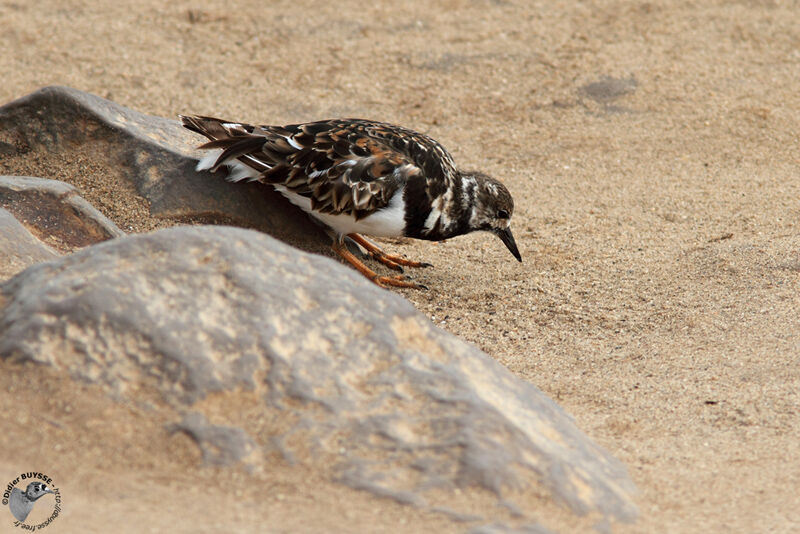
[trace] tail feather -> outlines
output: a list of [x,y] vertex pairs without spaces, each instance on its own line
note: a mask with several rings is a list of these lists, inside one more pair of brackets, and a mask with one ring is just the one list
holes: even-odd
[[203,116],[189,116],[179,115],[183,126],[212,140],[216,140],[230,137],[235,126],[243,133],[251,133],[253,129],[252,125],[234,123],[213,117]]
[[213,167],[221,152],[221,150],[211,150],[201,159],[198,162],[196,169],[198,171],[210,170]]
[[259,179],[262,172],[269,170],[270,166],[250,154],[259,150],[266,140],[264,137],[251,135],[254,129],[252,125],[235,123],[212,117],[202,116],[189,116],[179,115],[182,125],[188,129],[206,137],[210,141],[198,147],[211,152],[200,160],[195,168],[199,171],[208,170],[215,172],[222,166],[229,166],[232,172],[228,176],[229,181],[239,181],[246,178],[251,181]]
[[239,139],[232,138],[234,141],[226,148],[222,152],[219,156],[212,169],[215,171],[218,167],[226,162],[254,152],[264,145],[266,139],[260,136],[252,136],[248,137],[243,137]]

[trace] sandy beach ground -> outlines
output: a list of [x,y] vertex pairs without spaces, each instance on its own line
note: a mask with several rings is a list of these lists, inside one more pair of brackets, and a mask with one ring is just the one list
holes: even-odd
[[[800,528],[800,31],[798,2],[539,2],[488,0],[429,2],[213,2],[0,0],[0,103],[55,83],[101,95],[144,113],[168,117],[187,112],[276,125],[347,115],[393,122],[427,133],[443,143],[462,167],[480,169],[506,182],[516,201],[512,227],[525,263],[518,264],[494,236],[477,234],[441,243],[385,241],[387,248],[436,265],[415,275],[431,290],[402,293],[435,322],[476,345],[548,394],[575,417],[579,426],[627,465],[639,491],[640,520],[621,532],[797,532]],[[75,484],[93,485],[98,496],[163,481],[188,480],[177,472],[198,461],[188,442],[175,441],[173,450],[150,450],[134,427],[106,428],[106,439],[118,439],[130,461],[142,467],[140,479],[102,479],[115,462],[89,455],[90,445],[64,443],[63,458],[82,462]],[[336,528],[366,530],[369,516],[385,529],[408,519],[408,530],[448,529],[442,519],[332,488],[332,498],[306,519],[309,531],[322,528],[327,510],[348,503],[364,512]],[[169,225],[125,204],[100,175],[91,175],[98,187],[82,187],[82,194],[129,232]],[[34,460],[40,450],[17,435],[22,429],[7,416],[0,421],[6,458]],[[118,499],[108,516],[134,533],[146,503]],[[309,503],[298,497],[268,508],[272,513],[309,513]],[[203,482],[222,492],[236,477],[205,472]],[[213,511],[214,499],[196,497],[186,519]],[[22,380],[20,371],[4,364],[3,392]],[[33,167],[29,171],[69,181],[71,170]],[[226,523],[246,527],[260,511]],[[112,416],[133,417],[123,406]],[[302,495],[303,483],[285,493]]]

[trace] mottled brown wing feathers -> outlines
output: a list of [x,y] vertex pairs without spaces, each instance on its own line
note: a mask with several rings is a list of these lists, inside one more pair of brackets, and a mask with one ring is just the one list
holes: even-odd
[[382,123],[353,119],[333,120],[283,126],[256,126],[228,122],[208,117],[181,117],[185,127],[210,138],[201,148],[222,149],[214,167],[236,159],[260,171],[260,181],[283,186],[292,192],[311,198],[312,209],[327,213],[350,213],[359,218],[387,205],[398,188],[413,175],[425,175],[429,197],[434,198],[443,192],[455,175],[455,167],[450,156],[442,146],[427,136],[407,129]]

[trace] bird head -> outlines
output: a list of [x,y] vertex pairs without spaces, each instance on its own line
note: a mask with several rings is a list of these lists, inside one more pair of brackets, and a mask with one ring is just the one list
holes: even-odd
[[473,210],[470,217],[470,227],[474,230],[489,231],[498,236],[517,260],[522,261],[520,254],[510,228],[510,224],[514,208],[513,198],[507,188],[497,180],[479,172],[464,173],[466,178],[474,179],[477,185]]
[[42,482],[31,482],[27,487],[25,492],[25,496],[31,501],[35,501],[44,495],[48,493],[52,494],[54,493],[47,485]]

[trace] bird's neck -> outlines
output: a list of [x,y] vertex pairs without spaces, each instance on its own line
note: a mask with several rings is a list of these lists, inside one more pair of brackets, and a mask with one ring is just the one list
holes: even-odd
[[423,191],[417,191],[412,187],[406,192],[411,194],[407,201],[420,203],[425,202],[430,202],[431,210],[420,213],[416,220],[408,220],[412,224],[407,225],[407,236],[429,240],[443,240],[467,233],[471,231],[470,222],[473,215],[474,205],[478,187],[476,179],[471,176],[463,176],[459,175],[453,182],[451,187],[442,192],[439,196],[433,198],[431,202],[427,196],[414,199],[414,195],[423,193]]

